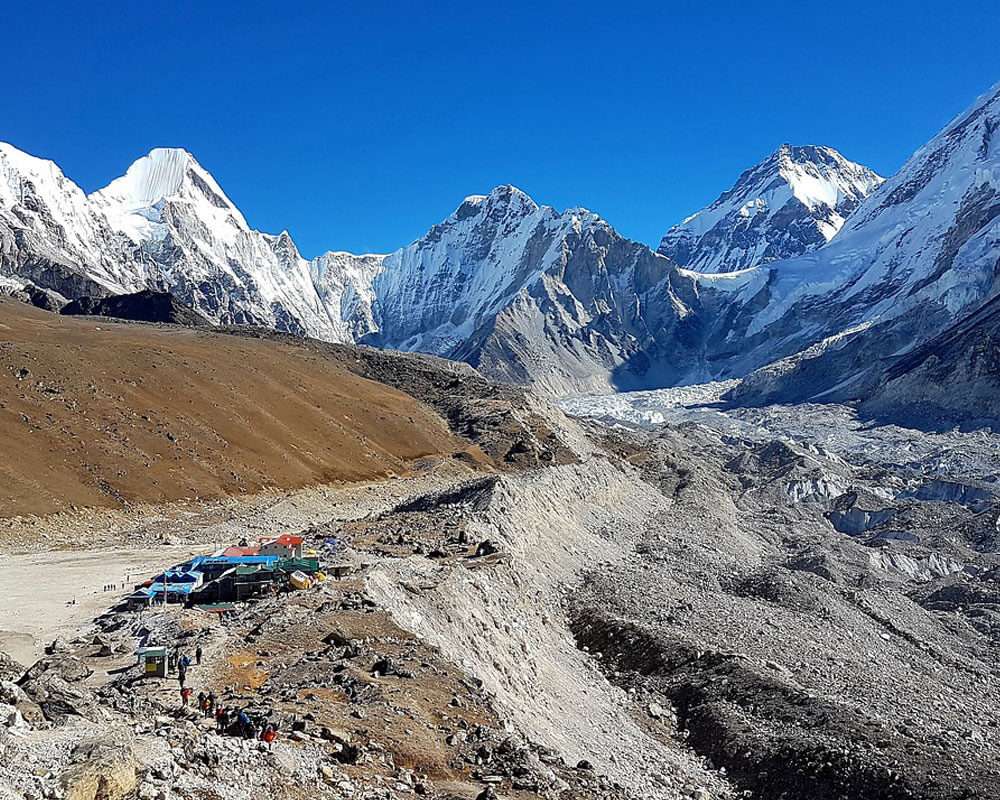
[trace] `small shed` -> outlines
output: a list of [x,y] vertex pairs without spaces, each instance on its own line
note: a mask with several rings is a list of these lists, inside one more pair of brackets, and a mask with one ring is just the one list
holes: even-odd
[[167,670],[167,648],[164,646],[149,646],[139,648],[137,653],[143,676],[148,678],[155,677],[166,678]]

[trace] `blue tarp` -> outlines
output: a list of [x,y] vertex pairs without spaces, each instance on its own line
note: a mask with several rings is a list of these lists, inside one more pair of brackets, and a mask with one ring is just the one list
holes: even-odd
[[237,567],[244,566],[274,568],[280,559],[278,555],[242,555],[240,556],[197,556],[186,562],[177,565],[154,577],[150,586],[138,590],[132,597],[140,597],[144,595],[155,600],[166,595],[175,599],[185,597],[203,585],[206,580],[214,580],[220,575]]
[[230,567],[242,565],[275,565],[280,557],[276,555],[242,555],[238,556],[200,556],[193,558],[184,568],[196,571],[200,568],[223,567]]
[[[185,595],[189,594],[200,585],[200,582],[175,582],[169,581],[166,585],[166,592],[170,595]],[[164,584],[161,582],[155,582],[145,589],[152,597],[161,596],[164,594]]]
[[198,583],[203,577],[200,572],[176,569],[172,569],[154,577],[152,581],[161,583],[165,582],[172,585],[176,583]]

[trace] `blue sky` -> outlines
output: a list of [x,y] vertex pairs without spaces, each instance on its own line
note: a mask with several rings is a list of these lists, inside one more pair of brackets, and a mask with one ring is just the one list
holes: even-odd
[[0,139],[55,161],[88,191],[102,186],[154,146],[186,146],[217,179],[255,227],[274,232],[287,227],[308,257],[327,249],[380,252],[406,244],[452,211],[464,196],[513,182],[544,204],[591,207],[631,238],[655,244],[668,226],[714,198],[744,170],[784,141],[830,145],[887,175],[1000,76],[1000,17],[993,2],[835,2],[481,3],[264,3],[219,1],[207,3],[6,4],[0,62],[5,80]]

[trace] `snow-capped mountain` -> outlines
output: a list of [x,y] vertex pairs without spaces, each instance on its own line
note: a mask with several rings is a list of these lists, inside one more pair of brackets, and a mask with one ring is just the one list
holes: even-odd
[[215,180],[186,150],[159,148],[132,164],[124,175],[90,196],[91,203],[103,212],[113,229],[129,240],[135,261],[144,266],[143,281],[171,292],[218,323],[259,325],[330,340],[346,340],[340,319],[332,319],[313,287],[309,262],[301,256],[287,232],[272,236],[252,229]]
[[[169,291],[215,323],[260,325],[334,341],[357,341],[466,359],[495,377],[533,383],[552,392],[612,390],[617,385],[645,385],[657,369],[663,381],[687,380],[694,363],[670,338],[691,314],[678,295],[691,292],[692,280],[679,277],[670,261],[640,244],[625,240],[597,215],[580,208],[562,212],[537,204],[514,186],[499,186],[487,195],[468,197],[451,216],[412,244],[386,256],[330,252],[307,262],[286,231],[275,236],[254,230],[212,176],[185,150],[158,148],[131,165],[124,175],[88,197],[52,165],[5,147],[10,163],[0,204],[2,219],[29,229],[4,236],[11,256],[1,261],[7,277],[53,289],[68,297],[134,292],[146,288]],[[55,281],[52,263],[62,270]]]
[[122,277],[136,272],[124,243],[79,187],[67,178],[53,162],[30,156],[5,143],[0,143],[0,277],[6,278],[8,283],[22,284],[28,281],[70,297],[93,293],[124,290]]
[[3,143],[0,147],[0,274],[13,284],[29,282],[71,298],[133,292],[146,288],[167,290],[217,324],[253,324],[334,341],[351,341],[372,328],[363,319],[372,317],[354,300],[368,293],[377,257],[326,254],[311,262],[302,257],[288,233],[272,235],[253,230],[213,177],[185,150],[158,147],[131,165],[125,174],[89,197],[54,165]]
[[[666,370],[657,379],[675,381],[687,379],[693,362],[676,340],[688,312],[673,283],[690,287],[691,281],[679,278],[672,263],[643,245],[626,240],[597,215],[582,208],[561,212],[538,205],[516,187],[500,186],[487,195],[468,197],[448,219],[432,228],[425,237],[386,257],[374,282],[377,331],[362,341],[396,349],[417,350],[465,360],[494,378],[531,384],[550,393],[605,391],[620,385],[642,385],[653,378],[650,370]],[[660,357],[660,343],[671,344],[669,364]]]
[[662,239],[659,250],[685,268],[706,273],[730,272],[800,255],[814,250],[830,241],[861,202],[883,182],[883,178],[864,166],[848,160],[832,148],[820,146],[793,146],[785,144],[759,164],[745,171],[734,185],[711,204],[670,229]]
[[864,396],[878,380],[884,367],[996,294],[1000,284],[1000,86],[996,85],[909,159],[902,169],[862,203],[832,242],[811,254],[750,271],[734,303],[726,337],[740,345],[741,355],[728,365],[737,375],[754,365],[769,364],[745,380],[733,396],[751,402],[809,397],[836,399]]
[[[465,199],[450,216],[412,244],[387,255],[355,255],[334,250],[310,261],[302,257],[287,231],[274,236],[253,230],[213,177],[184,150],[158,149],[133,164],[124,175],[88,197],[53,164],[0,145],[0,286],[32,284],[72,297],[167,289],[215,323],[262,325],[334,341],[358,342],[467,360],[491,377],[527,383],[554,394],[658,387],[717,378],[744,377],[732,396],[745,401],[860,398],[878,384],[884,367],[996,295],[1000,271],[1000,85],[979,99],[887,181],[825,148],[784,148],[745,175],[733,190],[670,236],[664,249],[707,272],[681,268],[670,258],[622,237],[602,218],[586,209],[554,210],[509,185]],[[805,248],[803,255],[760,263]]]

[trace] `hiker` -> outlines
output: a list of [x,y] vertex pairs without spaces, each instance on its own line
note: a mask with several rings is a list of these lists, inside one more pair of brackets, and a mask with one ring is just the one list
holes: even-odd
[[182,706],[187,707],[193,690],[189,687],[185,687],[180,689],[180,693],[182,702]]
[[201,645],[199,644],[196,649],[195,654],[195,658],[196,664],[200,666],[202,663],[203,651]]
[[171,649],[168,655],[168,671],[172,673],[176,671],[178,664],[178,657],[176,649]]
[[245,709],[241,709],[237,716],[237,720],[241,734],[244,739],[248,739],[253,738],[253,724],[248,713]]
[[207,697],[207,712],[206,716],[213,717],[215,716],[216,710],[217,699],[214,691],[210,691]]
[[190,667],[192,663],[190,657],[186,654],[181,656],[179,662],[179,666],[183,666],[185,670]]
[[267,745],[268,750],[271,750],[274,741],[277,737],[276,730],[272,724],[268,724],[260,736],[261,741]]
[[206,704],[206,695],[204,691],[199,691],[197,698],[197,709],[204,715]]
[[215,717],[217,729],[217,733],[221,735],[225,734],[228,726],[229,718],[229,714],[227,709],[220,705],[215,712]]
[[178,678],[180,686],[183,687],[186,681],[187,670],[182,661],[178,666]]

